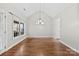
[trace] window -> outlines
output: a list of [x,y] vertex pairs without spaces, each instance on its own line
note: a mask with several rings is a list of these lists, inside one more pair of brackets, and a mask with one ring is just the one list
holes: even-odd
[[20,23],[20,32],[22,36],[24,33],[24,23]]
[[14,33],[14,37],[19,36],[19,22],[18,21],[14,21],[13,28]]
[[14,20],[13,28],[14,36],[15,37],[20,36],[18,35],[23,35],[24,33],[24,23],[17,21]]

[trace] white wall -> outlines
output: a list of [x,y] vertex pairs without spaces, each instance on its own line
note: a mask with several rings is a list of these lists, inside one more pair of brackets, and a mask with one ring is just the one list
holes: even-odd
[[67,44],[75,49],[79,50],[79,45],[78,47],[79,43],[79,14],[78,14],[79,12],[78,7],[79,5],[78,4],[74,4],[69,7],[63,10],[58,16],[60,17],[61,21],[61,37],[62,41],[63,41]]
[[[28,36],[36,37],[41,36],[39,37],[48,36],[56,38],[60,38],[60,17],[56,17],[52,18],[51,16],[47,15],[47,13],[43,11],[40,12],[40,11],[37,12],[31,15],[28,19]],[[36,22],[39,18],[40,16],[44,21],[45,24],[41,25],[37,25]],[[41,13],[41,17],[40,15]]]
[[5,48],[6,42],[5,38],[6,40],[5,28],[6,24],[5,23],[5,17],[4,19],[5,15],[5,11],[1,9],[0,10],[0,51],[4,50]]
[[[12,10],[7,11],[3,9],[5,12],[3,13],[5,14],[1,16],[0,14],[1,17],[3,18],[0,18],[0,22],[1,20],[0,25],[0,32],[2,32],[2,34],[0,36],[0,43],[3,43],[1,44],[0,45],[0,49],[1,47],[5,48],[5,49],[3,49],[2,48],[0,52],[5,51],[5,50],[6,49],[11,47],[15,44],[19,42],[25,38],[26,36],[27,38],[27,25],[26,18],[18,17],[20,16],[16,15],[18,13],[14,13],[14,15],[11,15],[9,12],[9,11],[14,11]],[[13,31],[13,21],[16,20],[20,22],[24,23],[24,35],[22,35],[15,37],[12,35],[14,34]],[[5,17],[6,15],[6,19]],[[3,37],[4,35],[5,37]],[[6,48],[4,47],[6,46]],[[1,13],[2,13],[2,12],[1,11]],[[14,12],[12,12],[12,13],[13,13]],[[6,26],[5,27],[5,25],[6,25]],[[4,28],[4,29],[3,30],[3,28]],[[5,31],[6,31],[6,32],[5,33]],[[5,35],[6,35],[7,36],[5,36]],[[2,37],[2,38],[1,39],[1,37]]]
[[[11,14],[7,12],[6,15],[6,35],[7,45],[6,43],[7,48],[21,40],[25,38],[24,37],[28,36],[26,35],[27,31],[26,33],[27,30],[26,29],[27,25],[26,27],[26,21],[25,23],[24,19],[22,19],[16,16],[12,15]],[[13,22],[14,20],[24,23],[24,35],[21,35],[16,37],[12,36],[14,35],[13,32]]]
[[57,39],[58,39],[62,38],[59,36],[61,35],[60,32],[60,24],[61,20],[60,17],[54,17],[52,23],[51,30],[52,28],[52,36]]
[[[28,35],[31,36],[37,37],[38,36],[52,36],[52,32],[51,34],[52,30],[51,28],[52,24],[51,23],[52,19],[51,19],[45,14],[43,13],[45,12],[40,12],[40,11],[36,13],[32,15],[30,15],[32,16],[28,18]],[[41,18],[44,20],[44,24],[42,25],[40,25],[36,24],[36,22],[39,18],[40,16],[39,16],[41,13]]]

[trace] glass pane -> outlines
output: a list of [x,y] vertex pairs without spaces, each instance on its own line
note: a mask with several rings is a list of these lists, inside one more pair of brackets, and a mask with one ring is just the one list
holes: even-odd
[[14,37],[18,36],[19,34],[19,22],[18,21],[14,21],[13,30],[14,28]]
[[20,33],[23,34],[24,34],[24,23],[20,23]]

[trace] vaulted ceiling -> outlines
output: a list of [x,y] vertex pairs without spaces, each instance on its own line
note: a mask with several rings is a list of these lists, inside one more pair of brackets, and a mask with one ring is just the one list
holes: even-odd
[[11,11],[15,13],[20,16],[28,17],[34,13],[40,11],[40,10],[43,11],[49,15],[49,16],[54,17],[55,16],[63,10],[68,7],[74,4],[70,3],[0,3],[0,8],[2,8],[6,10]]

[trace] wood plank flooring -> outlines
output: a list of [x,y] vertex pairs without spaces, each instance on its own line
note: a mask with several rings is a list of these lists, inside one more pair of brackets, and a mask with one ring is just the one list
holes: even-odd
[[2,56],[79,56],[79,54],[74,51],[70,49],[66,46],[61,43],[57,40],[52,38],[26,38],[25,40],[20,43],[9,50],[1,55]]

